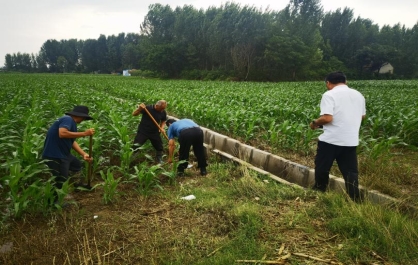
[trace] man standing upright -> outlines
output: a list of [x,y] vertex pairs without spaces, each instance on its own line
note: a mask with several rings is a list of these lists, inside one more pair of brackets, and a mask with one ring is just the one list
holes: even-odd
[[313,189],[325,192],[327,188],[329,180],[329,172],[335,159],[344,178],[346,190],[351,199],[356,200],[360,199],[358,184],[358,165],[356,149],[359,143],[359,131],[362,120],[366,114],[366,106],[364,96],[356,90],[349,88],[346,84],[346,76],[341,72],[333,72],[327,75],[325,81],[328,91],[323,94],[320,105],[320,117],[310,123],[310,128],[314,130],[323,127],[324,132],[319,137],[317,152],[315,159],[315,183]]
[[[156,151],[156,158],[157,162],[162,163],[163,147],[162,139],[160,135],[161,131],[160,128],[163,129],[165,125],[167,119],[167,115],[165,110],[167,106],[167,102],[164,100],[159,100],[153,105],[146,105],[142,103],[133,111],[132,116],[138,116],[139,114],[143,114],[140,122],[138,128],[136,136],[134,140],[134,148],[137,148],[141,146],[148,140],[150,140],[153,146]],[[154,122],[154,121],[159,124],[159,129]]]

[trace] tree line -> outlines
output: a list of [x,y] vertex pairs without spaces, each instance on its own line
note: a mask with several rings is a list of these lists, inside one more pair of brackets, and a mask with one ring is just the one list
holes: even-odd
[[[320,0],[290,0],[289,4],[281,11],[264,10],[251,6],[228,2],[218,7],[212,6],[205,10],[186,5],[173,9],[169,5],[151,4],[138,33],[132,33],[107,36],[101,34],[98,39],[76,40],[47,40],[42,46],[38,54],[19,53],[5,55],[5,68],[10,71],[64,73],[121,73],[123,69],[137,69],[136,73],[165,78],[271,81],[306,80],[316,80],[337,69],[344,71],[353,79],[388,78],[418,78],[418,22],[410,29],[398,24],[393,26],[385,25],[381,27],[370,20],[359,17],[355,18],[353,10],[347,7],[324,13]],[[385,63],[390,63],[394,68],[394,72],[385,76],[379,75],[379,70]]]

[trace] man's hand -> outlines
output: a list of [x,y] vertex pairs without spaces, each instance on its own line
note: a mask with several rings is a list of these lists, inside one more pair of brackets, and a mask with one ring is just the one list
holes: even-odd
[[142,103],[138,105],[138,109],[141,110],[145,109],[146,107],[147,106],[143,103]]
[[84,131],[85,136],[89,136],[94,134],[95,133],[95,129],[93,128],[89,128],[91,129],[86,129],[88,130]]
[[320,128],[323,128],[323,126],[332,122],[333,120],[333,115],[327,114],[323,114],[325,115],[321,115],[318,119],[313,120],[310,124],[310,128],[313,130]]
[[85,153],[83,157],[84,160],[90,163],[93,161],[93,157],[90,157],[89,154]]
[[315,120],[313,120],[310,124],[310,128],[313,130],[317,129],[318,128],[320,127],[316,124]]

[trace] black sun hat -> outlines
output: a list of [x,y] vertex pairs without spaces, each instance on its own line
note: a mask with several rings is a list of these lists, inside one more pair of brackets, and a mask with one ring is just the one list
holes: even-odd
[[67,115],[70,115],[79,117],[83,117],[86,120],[93,120],[93,118],[92,117],[88,115],[89,111],[88,107],[86,106],[75,106],[72,111],[64,113]]

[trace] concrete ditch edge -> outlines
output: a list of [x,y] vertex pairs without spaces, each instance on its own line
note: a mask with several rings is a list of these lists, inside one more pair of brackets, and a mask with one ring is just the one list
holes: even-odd
[[[301,188],[310,188],[314,183],[314,169],[308,167],[291,161],[278,156],[245,144],[237,140],[210,130],[204,127],[201,127],[204,133],[204,144],[206,151],[206,155],[216,154],[240,164],[248,166],[249,168],[269,177],[277,182],[288,185]],[[401,205],[409,212],[414,214],[418,213],[418,209],[414,206],[406,205],[401,201],[397,199],[374,190],[368,190],[360,185],[359,188],[363,196],[371,202],[376,204],[392,206],[393,205]],[[330,174],[329,189],[341,193],[345,193],[345,184],[343,179]],[[169,117],[176,119],[175,117]]]

